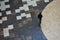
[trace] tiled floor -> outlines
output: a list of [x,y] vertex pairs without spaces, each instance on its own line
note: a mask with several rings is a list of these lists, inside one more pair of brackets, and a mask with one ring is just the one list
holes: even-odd
[[[43,0],[1,0],[0,3],[2,5],[0,6],[0,40],[47,40],[47,38],[44,36],[43,32],[42,32],[41,27],[39,26],[39,19],[38,19],[38,15],[40,13],[40,11],[42,11],[44,8],[48,3],[45,3]],[[36,10],[39,10],[37,14]],[[33,10],[30,9],[33,9]],[[33,11],[34,10],[34,11]]]

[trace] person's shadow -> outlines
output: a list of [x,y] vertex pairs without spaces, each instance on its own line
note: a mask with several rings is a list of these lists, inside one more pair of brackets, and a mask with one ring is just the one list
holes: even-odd
[[43,17],[41,13],[38,15],[39,23],[40,25],[41,23],[42,17]]
[[41,40],[47,40],[47,39],[43,32],[41,28],[41,24],[40,26],[42,18],[43,17],[41,13],[38,15],[39,21],[39,25],[41,33],[41,38],[42,36]]

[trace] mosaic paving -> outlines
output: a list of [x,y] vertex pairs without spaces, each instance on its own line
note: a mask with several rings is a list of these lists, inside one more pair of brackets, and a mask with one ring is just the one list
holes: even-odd
[[40,27],[39,26],[39,21],[38,16],[49,2],[53,1],[51,0],[0,0],[0,40],[47,40],[43,34],[43,32],[42,32]]

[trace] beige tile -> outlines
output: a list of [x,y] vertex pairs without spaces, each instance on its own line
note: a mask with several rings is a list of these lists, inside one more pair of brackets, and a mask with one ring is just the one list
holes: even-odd
[[7,17],[2,17],[3,22],[4,21],[7,21]]
[[8,37],[9,35],[9,29],[8,28],[4,28],[3,31],[4,37]]

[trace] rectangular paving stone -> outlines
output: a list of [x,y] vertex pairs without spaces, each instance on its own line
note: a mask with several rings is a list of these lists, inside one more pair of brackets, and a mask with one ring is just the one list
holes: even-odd
[[8,29],[10,30],[15,28],[14,27],[13,25],[8,25]]
[[9,29],[8,28],[4,28],[3,31],[4,37],[8,37],[9,35]]

